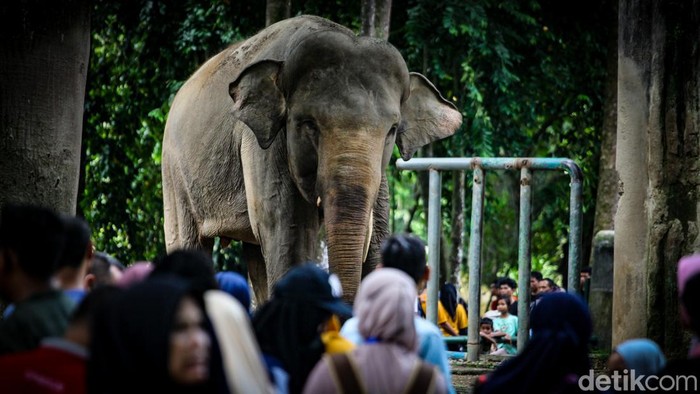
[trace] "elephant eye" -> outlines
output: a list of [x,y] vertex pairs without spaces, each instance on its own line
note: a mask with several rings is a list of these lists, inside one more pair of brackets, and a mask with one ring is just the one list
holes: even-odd
[[298,130],[313,133],[317,133],[318,131],[318,127],[316,123],[313,119],[303,119],[298,122],[297,125]]
[[393,124],[395,125],[392,125],[389,131],[388,136],[390,136],[395,135],[398,131],[398,124]]

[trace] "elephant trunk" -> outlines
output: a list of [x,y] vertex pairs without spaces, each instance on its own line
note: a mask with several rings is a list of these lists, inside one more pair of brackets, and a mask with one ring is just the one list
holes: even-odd
[[372,232],[372,206],[367,190],[359,185],[337,193],[329,193],[330,197],[324,205],[324,217],[328,246],[328,254],[330,271],[338,275],[343,287],[343,298],[348,302],[353,302],[361,278],[362,264],[367,254]]
[[362,276],[362,267],[370,245],[373,226],[372,220],[374,204],[380,187],[383,146],[368,138],[363,138],[371,135],[370,131],[360,130],[353,134],[355,138],[331,142],[321,140],[321,145],[325,146],[319,159],[318,189],[322,200],[330,271],[338,276],[343,287],[343,298],[349,302],[353,301]]

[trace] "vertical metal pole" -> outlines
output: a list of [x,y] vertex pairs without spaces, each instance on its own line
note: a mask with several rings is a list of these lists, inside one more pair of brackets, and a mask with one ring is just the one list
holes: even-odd
[[[581,207],[582,201],[582,184],[581,177],[571,173],[570,216],[569,241],[569,261],[567,289],[569,293],[578,293],[580,289],[580,275],[579,271],[581,266],[582,211]],[[569,170],[574,171],[575,169]]]
[[531,175],[529,167],[521,167],[520,188],[520,204],[519,227],[518,256],[518,274],[519,278],[518,285],[519,289],[518,306],[517,310],[518,318],[517,348],[519,353],[525,346],[529,338],[529,315],[530,293],[531,253]]
[[484,170],[480,167],[475,167],[473,174],[472,199],[471,221],[469,253],[468,258],[469,280],[468,321],[469,328],[468,332],[467,359],[470,361],[478,361],[480,350],[480,337],[478,332],[480,317],[480,294],[481,272],[481,253],[483,221],[484,179]]
[[438,170],[429,169],[429,197],[428,220],[428,247],[429,251],[428,258],[428,262],[431,272],[428,284],[428,291],[426,304],[426,316],[429,321],[437,324],[437,308],[438,298],[439,276],[440,242],[440,235],[441,231],[440,222],[441,213],[440,211],[441,189],[441,174]]

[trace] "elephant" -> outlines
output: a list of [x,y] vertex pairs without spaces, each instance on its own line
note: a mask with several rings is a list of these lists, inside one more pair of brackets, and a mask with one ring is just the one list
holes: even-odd
[[462,115],[422,74],[410,73],[400,52],[387,41],[358,36],[349,29],[319,16],[303,15],[275,23],[242,42],[236,43],[206,61],[178,90],[168,114],[162,145],[162,175],[166,249],[195,248],[211,251],[217,236],[226,243],[235,240],[242,241],[242,258],[246,264],[256,301],[266,301],[274,284],[291,266],[317,259],[322,232],[328,249],[329,271],[338,275],[346,302],[353,299],[362,276],[373,269],[379,258],[379,244],[388,234],[389,199],[386,172],[395,144],[406,161],[423,145],[453,135],[462,123]]

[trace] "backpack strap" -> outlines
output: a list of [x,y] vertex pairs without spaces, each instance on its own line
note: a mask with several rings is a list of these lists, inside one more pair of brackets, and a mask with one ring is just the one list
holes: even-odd
[[331,355],[326,358],[330,371],[339,393],[347,393],[351,394],[360,393],[365,393],[366,391],[360,377],[361,377],[356,368],[355,364],[351,359],[351,353],[339,353]]
[[419,360],[414,368],[406,386],[404,390],[404,394],[420,394],[431,393],[435,391],[434,382],[434,374],[435,368],[430,364]]

